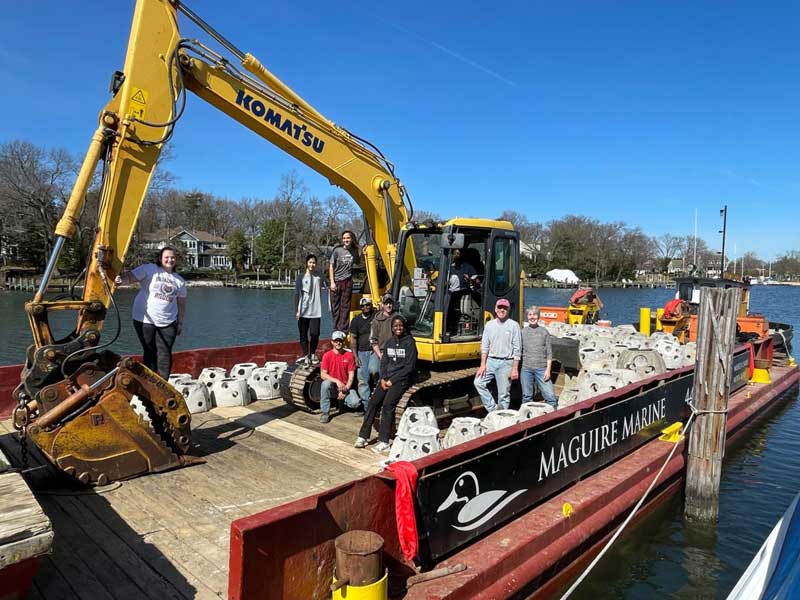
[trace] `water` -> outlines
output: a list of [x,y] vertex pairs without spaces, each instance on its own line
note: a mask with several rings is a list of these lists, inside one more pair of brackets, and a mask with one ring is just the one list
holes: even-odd
[[[684,523],[680,496],[672,499],[625,533],[572,597],[587,599],[604,598],[649,599],[660,595],[677,598],[725,598],[776,522],[800,488],[800,404],[791,397],[727,454],[721,485],[719,526],[709,531]],[[185,330],[176,343],[176,350],[296,339],[297,331],[292,312],[292,292],[207,288],[190,288]],[[0,338],[0,364],[21,363],[31,336],[22,307],[31,294],[9,292],[0,294]],[[616,324],[638,321],[639,306],[659,307],[672,297],[674,290],[656,289],[629,290],[603,289],[604,315]],[[772,320],[790,323],[800,331],[800,287],[760,286],[752,288],[751,307],[769,316]],[[129,319],[133,291],[119,290],[118,299],[123,327],[114,348],[120,354],[139,353],[139,345]],[[526,289],[526,304],[565,306],[571,290]],[[63,333],[72,329],[73,315],[54,315],[54,329]],[[117,330],[113,311],[106,320],[105,338]],[[330,335],[330,315],[323,315],[322,336]]]

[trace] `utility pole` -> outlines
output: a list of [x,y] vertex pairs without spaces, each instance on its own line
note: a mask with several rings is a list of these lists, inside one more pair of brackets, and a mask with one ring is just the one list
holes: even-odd
[[724,278],[725,262],[725,247],[726,233],[727,211],[727,205],[725,205],[723,209],[720,210],[720,214],[723,219],[723,228],[718,232],[722,234],[721,268],[720,269],[720,279]]
[[687,517],[707,521],[717,521],[719,511],[719,487],[726,436],[726,424],[733,351],[735,345],[736,317],[741,297],[741,289],[737,287],[722,289],[705,287],[701,289],[700,304],[698,320],[697,356],[693,386],[692,403],[698,413],[690,432],[686,480],[685,513]]

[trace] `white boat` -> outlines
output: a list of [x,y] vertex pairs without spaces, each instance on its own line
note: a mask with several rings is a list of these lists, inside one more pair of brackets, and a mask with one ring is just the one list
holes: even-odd
[[800,494],[798,494],[774,528],[744,573],[728,596],[726,600],[767,600],[800,598],[800,508],[798,504]]

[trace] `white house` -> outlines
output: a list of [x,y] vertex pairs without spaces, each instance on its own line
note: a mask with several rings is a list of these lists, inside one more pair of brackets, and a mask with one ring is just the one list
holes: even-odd
[[168,245],[183,247],[187,262],[192,268],[231,269],[231,261],[228,255],[228,244],[223,238],[204,231],[192,231],[184,229],[170,230],[163,229],[152,233],[142,234],[140,238],[144,247],[154,249],[160,249]]

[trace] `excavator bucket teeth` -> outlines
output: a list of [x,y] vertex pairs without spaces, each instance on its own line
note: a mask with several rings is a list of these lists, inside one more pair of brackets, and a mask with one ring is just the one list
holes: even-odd
[[[33,426],[29,431],[30,437],[54,465],[83,483],[100,485],[149,473],[154,473],[197,463],[185,455],[189,445],[189,412],[181,396],[156,375],[145,368],[120,369],[112,387],[99,394],[98,398],[78,414],[50,429]],[[137,396],[140,410],[145,409],[150,419],[145,419],[131,406]]]

